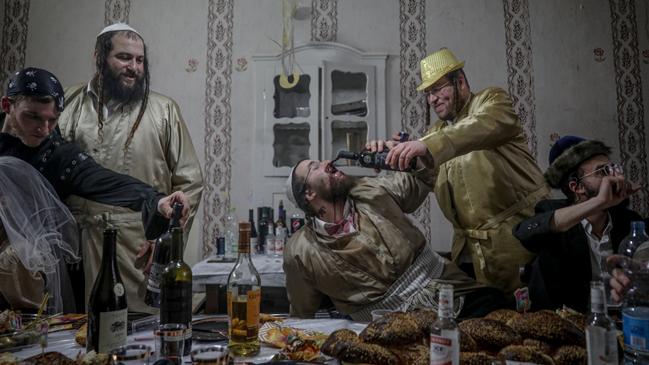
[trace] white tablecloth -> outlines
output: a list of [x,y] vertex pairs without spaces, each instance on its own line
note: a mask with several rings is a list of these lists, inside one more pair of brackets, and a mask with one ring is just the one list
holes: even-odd
[[[347,328],[359,332],[367,325],[342,319],[320,319],[306,320],[290,318],[281,323],[284,326],[290,326],[296,328],[318,331],[328,334],[338,329]],[[48,345],[45,351],[56,351],[61,353],[70,358],[75,359],[78,353],[85,353],[85,349],[74,341],[74,331],[62,331],[49,334],[48,339]],[[256,357],[237,359],[257,363],[262,363],[270,360],[280,350],[262,344],[260,353]],[[153,352],[154,346],[153,335],[152,331],[143,331],[128,336],[128,343],[144,344],[150,346]],[[34,345],[15,353],[16,357],[20,359],[25,359],[41,352],[40,346]],[[193,349],[217,344],[208,342],[194,342],[192,348]],[[188,356],[185,361],[189,360]]]
[[[233,262],[214,262],[214,256],[198,263],[192,267],[193,281],[193,290],[196,292],[201,292],[205,290],[205,284],[227,284],[227,278],[235,263]],[[265,255],[251,255],[253,264],[259,273],[261,278],[262,286],[271,287],[285,287],[285,275],[282,267],[283,261],[282,257],[277,257]]]

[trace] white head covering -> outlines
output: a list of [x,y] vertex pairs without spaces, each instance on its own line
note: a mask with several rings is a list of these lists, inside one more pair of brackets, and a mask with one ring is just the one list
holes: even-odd
[[59,199],[54,189],[45,178],[28,163],[14,157],[2,156],[0,160],[0,221],[12,248],[24,267],[31,272],[42,272],[46,277],[46,289],[52,298],[48,304],[48,312],[60,312],[63,308],[62,291],[66,298],[71,292],[65,264],[78,261],[78,234],[76,222],[68,209]]
[[131,31],[137,34],[141,37],[142,37],[140,33],[136,30],[127,24],[125,23],[114,23],[102,29],[102,31],[96,36],[98,37],[105,33],[119,31]]

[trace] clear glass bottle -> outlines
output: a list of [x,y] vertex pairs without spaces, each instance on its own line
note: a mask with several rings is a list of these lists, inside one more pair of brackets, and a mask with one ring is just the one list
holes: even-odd
[[227,308],[229,321],[228,325],[229,335],[229,350],[231,355],[247,357],[256,355],[260,350],[260,343],[258,337],[260,324],[259,320],[261,297],[261,282],[259,274],[253,264],[250,254],[250,232],[251,228],[249,222],[240,222],[239,227],[239,251],[236,263],[229,275],[227,285]]
[[285,245],[286,244],[287,234],[288,231],[286,227],[277,227],[275,236],[274,255],[276,257],[282,257]]
[[153,262],[147,280],[147,290],[145,296],[145,303],[151,307],[160,308],[160,283],[162,272],[169,262],[172,242],[171,235],[172,229],[180,226],[180,219],[182,215],[183,204],[179,203],[174,203],[172,217],[171,217],[168,231],[162,234],[154,243]]
[[459,331],[458,326],[454,318],[453,303],[453,286],[448,284],[444,284],[440,286],[439,295],[439,299],[438,318],[431,327],[430,342],[430,365],[459,365],[460,346],[459,345]]
[[274,256],[275,254],[275,250],[276,238],[273,229],[273,225],[269,223],[266,227],[267,231],[265,237],[265,253],[270,256]]
[[649,257],[649,238],[646,233],[644,222],[635,220],[631,225],[631,232],[620,244],[618,251],[620,255],[626,256],[629,260],[625,262],[624,269],[625,273],[631,282],[624,296],[622,308],[625,360],[631,363],[644,364],[649,363]]
[[586,333],[586,337],[588,360],[588,365],[611,365],[618,364],[617,335],[615,324],[611,318],[607,315],[606,299],[604,286],[601,281],[592,281],[590,288],[590,296],[591,312],[587,320]]
[[98,353],[108,353],[113,349],[127,344],[127,303],[125,289],[118,268],[116,250],[116,239],[117,231],[110,227],[103,231],[103,252],[100,270],[93,286],[88,304],[88,326],[86,351],[94,350]]
[[237,253],[238,231],[236,210],[234,207],[230,207],[227,214],[225,218],[224,230],[226,257],[235,257]]

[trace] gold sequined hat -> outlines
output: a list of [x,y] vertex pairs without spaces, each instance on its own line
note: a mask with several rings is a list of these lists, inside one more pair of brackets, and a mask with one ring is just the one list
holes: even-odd
[[421,60],[420,65],[422,83],[417,87],[417,91],[422,91],[435,83],[442,77],[450,72],[460,69],[464,67],[464,61],[459,61],[451,51],[445,48],[443,48],[431,54]]

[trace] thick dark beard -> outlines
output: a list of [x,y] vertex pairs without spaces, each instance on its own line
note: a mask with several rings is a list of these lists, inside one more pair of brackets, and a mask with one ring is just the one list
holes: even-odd
[[328,190],[317,187],[316,193],[325,200],[333,203],[340,200],[345,200],[354,183],[354,179],[350,178],[347,178],[341,181],[336,181],[333,179],[330,180],[331,184],[331,188]]
[[109,68],[103,69],[103,82],[104,94],[108,98],[105,100],[112,100],[121,103],[128,104],[132,102],[141,101],[144,95],[144,77],[138,77],[132,87],[123,86],[119,79],[119,75],[115,75]]

